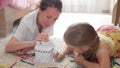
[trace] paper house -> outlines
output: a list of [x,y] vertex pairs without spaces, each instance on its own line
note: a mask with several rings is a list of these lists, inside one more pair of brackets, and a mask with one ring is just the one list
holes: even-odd
[[37,42],[36,46],[35,47],[35,60],[36,62],[47,63],[53,63],[54,62],[53,53],[54,48],[54,44],[50,42]]

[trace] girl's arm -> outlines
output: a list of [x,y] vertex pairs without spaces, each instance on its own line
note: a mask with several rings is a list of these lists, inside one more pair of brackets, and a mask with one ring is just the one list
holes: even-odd
[[55,60],[58,60],[62,58],[67,54],[72,52],[71,48],[68,46],[67,47],[63,52],[64,53],[58,54],[60,55],[55,56]]
[[81,55],[77,55],[75,58],[76,62],[77,60],[79,64],[80,64],[85,68],[111,68],[110,65],[110,59],[108,50],[104,49],[102,49],[98,51],[97,54],[98,63],[92,62],[90,62],[84,59],[85,58]]

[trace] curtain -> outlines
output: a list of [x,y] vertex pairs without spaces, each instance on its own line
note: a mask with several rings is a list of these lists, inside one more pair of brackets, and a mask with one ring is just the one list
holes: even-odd
[[111,0],[110,11],[112,14],[114,10],[113,10],[115,5],[117,1],[118,0]]
[[91,13],[106,13],[110,11],[110,4],[111,0],[62,0],[63,4],[63,12],[78,12]]

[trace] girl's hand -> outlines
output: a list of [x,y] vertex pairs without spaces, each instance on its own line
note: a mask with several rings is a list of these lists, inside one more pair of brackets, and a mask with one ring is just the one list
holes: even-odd
[[71,53],[73,52],[70,47],[67,47],[62,54],[58,54],[54,55],[55,60],[60,60],[60,59],[65,57],[66,54]]
[[57,54],[59,55],[56,54],[53,56],[56,61],[58,61],[66,56],[64,55],[66,54]]
[[49,41],[48,34],[43,33],[39,33],[35,39],[35,41],[41,41],[45,42]]
[[80,64],[82,63],[80,62],[86,59],[82,56],[84,55],[79,54],[75,56],[74,57],[75,61],[79,63]]

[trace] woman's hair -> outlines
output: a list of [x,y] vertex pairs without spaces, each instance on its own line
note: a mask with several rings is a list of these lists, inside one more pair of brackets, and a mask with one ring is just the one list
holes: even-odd
[[46,10],[48,7],[52,7],[57,8],[61,13],[62,9],[62,4],[61,0],[41,0],[40,5],[41,6],[39,6],[42,11]]
[[85,46],[86,45],[90,47],[88,51],[86,51],[83,55],[87,60],[91,61],[96,59],[96,54],[95,56],[96,52],[96,51],[98,47],[99,43],[99,39],[97,34],[95,30],[90,24],[83,22],[84,23],[80,23],[74,24],[70,26],[69,27],[66,31],[64,35],[64,39],[67,44],[72,45],[77,47],[81,46]]

